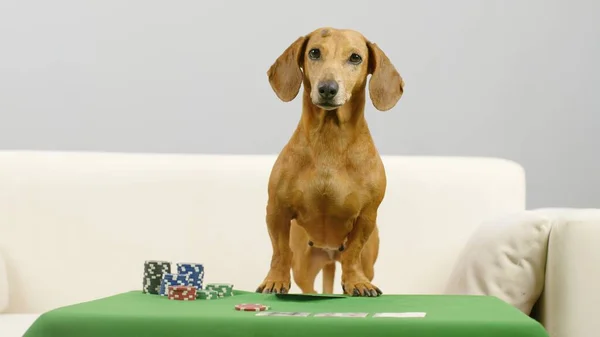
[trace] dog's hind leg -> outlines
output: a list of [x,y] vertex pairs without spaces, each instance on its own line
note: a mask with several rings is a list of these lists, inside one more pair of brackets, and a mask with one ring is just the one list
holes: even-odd
[[318,274],[323,268],[327,260],[327,255],[318,249],[314,249],[308,246],[304,251],[295,253],[293,260],[292,267],[293,277],[295,282],[303,293],[312,294],[316,294],[317,292],[314,287],[314,282]]
[[322,278],[323,294],[333,294],[334,279],[335,275],[335,271],[336,267],[335,262],[332,262],[327,264],[323,267],[322,274]]

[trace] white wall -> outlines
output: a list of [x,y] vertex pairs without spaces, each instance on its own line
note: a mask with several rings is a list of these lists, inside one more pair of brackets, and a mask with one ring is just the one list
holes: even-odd
[[298,121],[300,102],[280,103],[267,84],[266,71],[272,62],[296,38],[320,26],[355,28],[380,45],[396,65],[406,81],[405,95],[396,108],[384,114],[368,106],[368,118],[376,141],[383,154],[481,155],[506,157],[522,163],[528,172],[529,206],[600,206],[600,174],[600,104],[595,95],[600,86],[600,54],[599,1],[483,1],[479,0],[433,1],[211,1],[53,1],[0,1],[0,148],[129,151],[230,153],[275,153],[283,146]]

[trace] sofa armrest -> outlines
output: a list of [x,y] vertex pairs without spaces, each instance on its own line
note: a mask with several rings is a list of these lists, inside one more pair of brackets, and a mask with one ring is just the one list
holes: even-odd
[[8,278],[6,265],[3,257],[0,253],[0,313],[5,312],[8,308],[9,301]]
[[600,307],[600,209],[568,209],[548,208],[535,211],[551,219],[553,223],[549,239],[544,290],[536,306],[535,315],[548,331],[551,337],[596,337],[600,332],[600,320],[597,315]]

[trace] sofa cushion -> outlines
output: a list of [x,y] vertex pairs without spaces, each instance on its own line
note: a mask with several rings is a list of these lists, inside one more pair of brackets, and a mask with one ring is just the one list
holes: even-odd
[[8,289],[8,279],[6,267],[2,254],[0,254],[0,313],[6,311],[8,307],[8,298],[9,294]]
[[480,225],[468,241],[461,253],[447,283],[446,294],[488,295],[497,297],[509,303],[528,315],[541,294],[544,284],[547,248],[549,235],[552,224],[551,220],[543,215],[529,211],[525,211],[505,217],[491,220]]

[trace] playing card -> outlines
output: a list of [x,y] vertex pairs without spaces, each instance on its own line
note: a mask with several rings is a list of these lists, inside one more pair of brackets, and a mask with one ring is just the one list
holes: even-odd
[[276,294],[276,298],[277,297],[281,299],[304,300],[313,300],[328,299],[341,298],[345,298],[349,297],[347,295],[339,294],[302,294],[292,293],[288,293],[286,294]]
[[263,312],[259,312],[255,315],[258,316],[269,316],[288,317],[306,317],[310,315],[310,313],[306,312],[289,312],[265,311]]
[[368,313],[317,313],[319,314],[315,314],[314,317],[367,317],[368,315]]
[[399,312],[397,313],[377,313],[373,315],[374,318],[378,317],[397,318],[422,318],[426,316],[426,312]]

